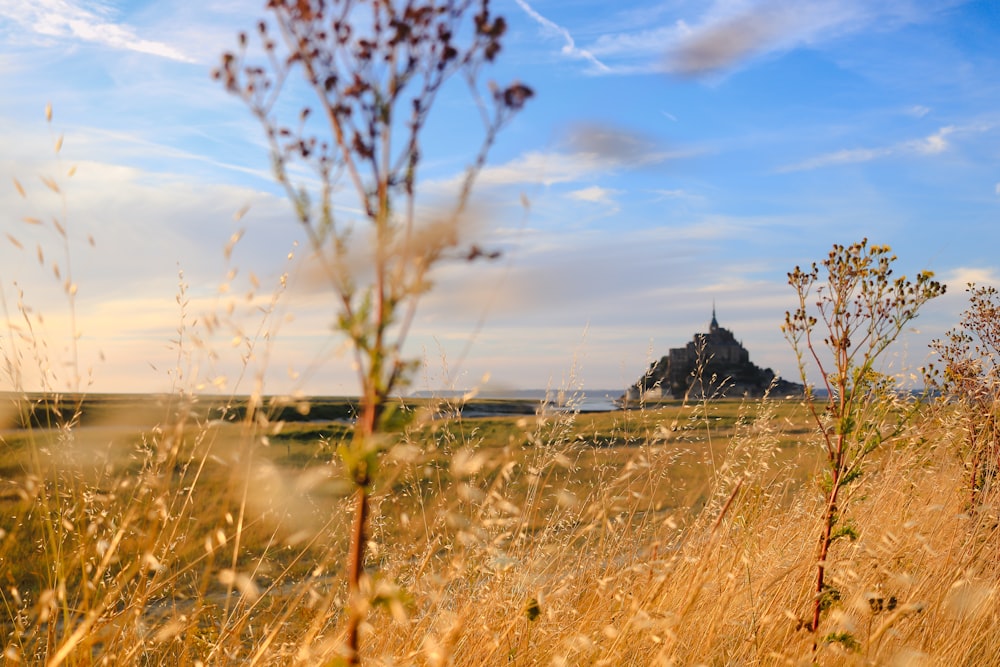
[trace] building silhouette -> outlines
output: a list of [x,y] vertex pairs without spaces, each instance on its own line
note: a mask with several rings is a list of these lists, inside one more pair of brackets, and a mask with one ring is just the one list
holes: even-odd
[[803,393],[802,385],[779,379],[770,368],[762,369],[750,362],[749,353],[731,331],[719,325],[714,304],[708,333],[698,333],[683,347],[670,349],[668,354],[650,365],[649,369],[626,392],[623,398],[626,402],[672,398],[760,397],[769,391],[776,396]]

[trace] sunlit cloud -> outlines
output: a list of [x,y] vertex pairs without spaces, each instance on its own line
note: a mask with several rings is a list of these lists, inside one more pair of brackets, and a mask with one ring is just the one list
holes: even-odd
[[957,267],[946,272],[943,278],[944,282],[955,289],[964,287],[969,284],[984,285],[1000,285],[1000,276],[995,268],[989,267]]
[[194,59],[165,43],[140,37],[131,26],[113,21],[113,8],[109,5],[96,2],[81,3],[70,0],[10,0],[0,5],[0,15],[17,23],[37,36],[45,38],[66,38],[103,45],[114,49],[138,52],[182,62],[193,63]]

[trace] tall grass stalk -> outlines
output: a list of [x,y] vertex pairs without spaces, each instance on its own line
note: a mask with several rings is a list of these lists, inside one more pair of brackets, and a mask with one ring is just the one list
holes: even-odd
[[[892,279],[892,265],[896,259],[888,246],[870,245],[865,240],[851,245],[835,245],[822,264],[822,283],[818,264],[806,270],[796,267],[787,277],[798,298],[798,309],[787,312],[783,331],[795,350],[807,402],[820,434],[826,462],[822,484],[826,500],[816,557],[815,591],[809,628],[814,633],[818,632],[823,612],[833,607],[842,593],[828,581],[827,570],[831,545],[840,538],[857,539],[858,533],[846,511],[851,499],[848,488],[863,475],[871,453],[901,434],[912,411],[902,401],[893,380],[879,372],[876,362],[926,302],[944,293],[945,287],[932,279],[931,272],[921,272],[913,282],[902,276]],[[818,370],[826,395],[818,399],[807,375],[810,364]],[[834,635],[850,643],[849,634]]]
[[[405,385],[415,364],[404,356],[403,347],[420,298],[430,287],[429,270],[461,242],[459,224],[465,214],[473,183],[498,132],[532,95],[532,90],[518,82],[502,89],[491,83],[488,105],[480,93],[479,71],[497,57],[506,28],[505,19],[491,15],[489,0],[416,0],[400,4],[394,2],[338,0],[305,2],[287,0],[268,3],[271,23],[260,21],[257,32],[264,59],[258,64],[248,58],[248,36],[240,33],[238,52],[225,54],[215,75],[230,92],[240,97],[265,129],[278,182],[284,187],[339,309],[337,327],[352,344],[362,402],[353,437],[339,452],[356,489],[350,554],[346,564],[349,588],[346,661],[358,663],[359,631],[371,601],[363,595],[371,490],[381,453],[388,447],[384,423],[389,397]],[[418,219],[416,196],[423,153],[421,135],[441,88],[453,77],[465,79],[483,122],[483,140],[449,209],[430,221]],[[356,205],[373,238],[366,250],[351,242],[355,224],[335,196],[342,177],[353,187]],[[295,76],[301,76],[313,100],[291,121],[280,118],[278,101]],[[473,244],[465,253],[466,260],[494,256]],[[367,264],[360,276],[349,267],[363,254]],[[295,181],[295,164],[312,172],[307,180]]]

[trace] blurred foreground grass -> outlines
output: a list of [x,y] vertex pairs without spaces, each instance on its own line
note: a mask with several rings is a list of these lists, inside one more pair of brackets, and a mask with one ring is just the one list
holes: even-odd
[[[824,664],[919,664],[976,664],[975,656],[994,655],[997,581],[996,509],[965,506],[962,465],[948,452],[962,431],[946,412],[927,407],[901,444],[885,452],[859,488],[856,541],[840,540],[832,575],[839,600],[820,636],[842,639],[822,642],[800,628],[809,603],[820,492],[814,480],[818,447],[804,408],[797,401],[666,403],[608,413],[532,412],[530,405],[491,405],[493,411],[531,412],[466,419],[456,404],[409,399],[398,406],[373,492],[374,509],[366,583],[372,614],[365,628],[365,659],[373,664],[789,664],[817,660]],[[340,569],[350,529],[349,491],[335,451],[350,433],[351,402],[340,399],[265,401],[250,411],[245,404],[176,397],[96,397],[79,404],[64,396],[52,405],[10,400],[0,435],[3,633],[7,660],[32,664],[334,664],[341,650],[346,585]]]

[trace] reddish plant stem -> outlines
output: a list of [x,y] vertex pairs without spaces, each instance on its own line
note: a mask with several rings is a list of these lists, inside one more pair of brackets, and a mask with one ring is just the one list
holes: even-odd
[[825,582],[825,565],[832,539],[833,529],[836,520],[839,474],[833,481],[833,486],[830,492],[825,513],[824,527],[819,540],[817,556],[817,572],[812,621],[810,627],[810,631],[815,633],[819,628]]
[[367,538],[367,524],[369,508],[369,496],[367,486],[358,486],[355,492],[355,514],[351,540],[351,551],[349,555],[349,569],[348,573],[349,595],[349,614],[347,630],[347,645],[349,649],[348,664],[353,665],[360,665],[359,644],[359,631],[360,625],[364,618],[363,607],[361,600],[360,580],[363,572]]
[[[367,543],[367,524],[370,507],[369,500],[369,487],[371,471],[367,469],[366,457],[362,455],[351,473],[356,486],[355,495],[355,513],[348,559],[348,622],[347,629],[348,665],[360,665],[360,650],[359,628],[365,617],[365,606],[361,598],[361,578],[363,574]],[[376,434],[384,400],[373,379],[369,378],[365,394],[361,418],[356,426],[355,443],[362,452],[371,445],[370,439]],[[369,373],[382,372],[374,364]]]

